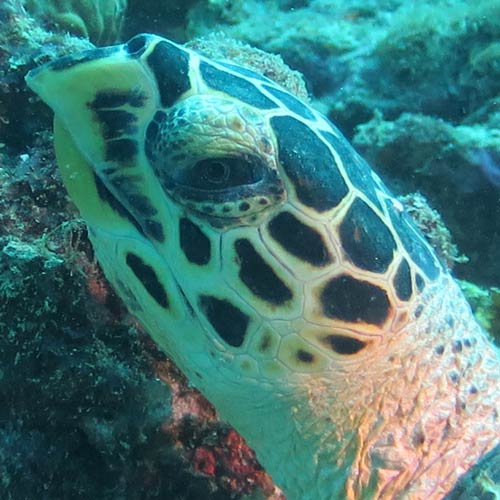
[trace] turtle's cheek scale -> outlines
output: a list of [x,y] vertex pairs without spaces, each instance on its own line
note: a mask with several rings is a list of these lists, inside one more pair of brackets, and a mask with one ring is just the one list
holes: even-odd
[[267,78],[228,62],[214,62],[158,36],[141,34],[124,45],[90,51],[51,63],[27,76],[28,83],[55,111],[55,143],[57,158],[66,187],[87,222],[96,254],[110,282],[154,339],[252,445],[264,465],[292,500],[427,498],[436,500],[451,487],[458,476],[499,441],[497,418],[500,411],[494,377],[500,364],[447,272],[376,174],[326,119]]

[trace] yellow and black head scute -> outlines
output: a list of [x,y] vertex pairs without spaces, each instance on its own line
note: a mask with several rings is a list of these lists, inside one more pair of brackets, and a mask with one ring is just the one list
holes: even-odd
[[251,384],[273,384],[292,374],[316,373],[365,353],[396,333],[420,311],[418,298],[427,285],[437,280],[443,269],[430,248],[377,176],[326,118],[267,78],[227,61],[213,61],[158,36],[140,34],[125,44],[63,58],[30,73],[28,83],[55,111],[57,156],[67,188],[88,223],[96,253],[110,281],[159,344],[210,397],[225,408],[228,404],[216,379],[235,379]]

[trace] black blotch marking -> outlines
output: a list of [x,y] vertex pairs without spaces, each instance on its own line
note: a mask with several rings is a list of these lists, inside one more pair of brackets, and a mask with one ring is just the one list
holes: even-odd
[[472,394],[477,394],[478,392],[478,390],[476,386],[472,385],[469,389],[469,393]]
[[148,218],[157,214],[157,210],[151,203],[148,197],[144,195],[137,193],[131,193],[126,195],[127,200],[131,207],[143,216]]
[[[50,69],[57,71],[66,70],[75,66],[83,63],[105,58],[113,55],[121,51],[121,46],[111,46],[102,48],[87,50],[75,55],[65,56],[54,61],[49,64]],[[30,73],[30,77],[36,75],[41,68],[37,68]],[[42,67],[44,71],[46,67]]]
[[414,446],[422,446],[425,442],[425,437],[424,433],[420,430],[415,430],[412,437],[412,442]]
[[205,265],[210,261],[211,253],[211,246],[209,238],[206,236],[200,228],[187,218],[181,218],[179,222],[179,230],[180,246],[189,262],[199,265]]
[[205,61],[200,61],[200,73],[206,84],[213,89],[223,92],[244,102],[259,109],[270,109],[278,107],[275,103],[268,98],[252,83],[247,79],[238,77],[226,71],[219,69]]
[[126,262],[129,267],[137,278],[142,284],[146,290],[150,295],[162,308],[169,308],[169,302],[167,294],[156,273],[154,268],[144,262],[140,257],[133,253],[129,252],[126,255]]
[[146,50],[147,44],[151,37],[145,34],[140,34],[135,36],[128,41],[125,45],[125,50],[132,56],[136,57],[140,57],[144,52]]
[[133,114],[124,110],[95,109],[94,112],[102,127],[102,132],[103,136],[106,140],[119,138],[124,135],[131,135],[137,133],[137,117]]
[[299,201],[319,212],[323,212],[336,207],[349,192],[348,188],[341,174],[327,145],[306,125],[293,117],[285,116],[271,117],[271,124],[275,132],[278,143],[279,160],[286,174],[294,186]]
[[246,68],[230,63],[223,61],[217,61],[220,65],[225,67],[243,76],[256,79],[264,82],[268,82],[272,83],[272,81],[266,77],[250,69]]
[[291,212],[281,212],[269,222],[268,227],[270,234],[283,248],[286,251],[300,259],[309,263],[314,266],[319,267],[329,264],[333,260],[323,240],[323,238],[317,231],[300,221]]
[[123,205],[111,192],[105,185],[101,179],[94,172],[94,180],[97,190],[98,196],[112,208],[117,214],[126,219],[130,222],[141,235],[145,237],[145,234],[141,226],[138,222],[133,216]]
[[123,173],[116,175],[119,169],[112,167],[103,171],[105,174],[110,176],[109,180],[116,189],[125,194],[131,194],[133,189],[135,189],[135,184],[139,181],[140,177],[136,175],[128,175],[127,173]]
[[238,207],[241,212],[244,212],[249,210],[251,206],[250,205],[248,202],[243,202],[239,204],[239,207]]
[[432,251],[407,214],[403,212],[396,211],[391,200],[386,200],[387,210],[390,216],[393,226],[399,237],[404,247],[413,261],[431,281],[435,280],[440,274],[440,268],[437,260]]
[[366,270],[379,273],[385,272],[392,261],[396,248],[396,244],[391,232],[379,217],[363,200],[356,198],[351,205],[344,218],[340,226],[340,236],[343,248],[355,265],[360,268]]
[[239,261],[240,268],[239,277],[252,293],[263,300],[272,304],[280,305],[291,299],[293,295],[291,291],[281,280],[275,273],[270,265],[265,261],[248,240],[244,239],[237,239],[234,245]]
[[328,132],[320,132],[323,136],[337,153],[340,157],[343,165],[348,176],[354,187],[360,191],[378,208],[382,211],[382,206],[376,191],[377,184],[373,175],[372,169],[368,164],[356,151],[344,137],[340,137]]
[[144,222],[144,229],[148,235],[152,237],[159,242],[162,243],[165,241],[165,234],[163,226],[160,222],[152,219],[146,219]]
[[435,351],[437,355],[441,355],[443,354],[445,349],[444,345],[438,345],[435,349]]
[[421,275],[417,273],[415,279],[416,284],[417,288],[418,291],[421,292],[424,290],[425,286],[425,282]]
[[209,321],[214,329],[221,338],[230,345],[236,347],[241,346],[244,340],[249,322],[249,317],[238,308],[227,300],[218,298],[213,296],[203,295],[200,298],[200,306]]
[[136,141],[131,139],[126,138],[117,139],[109,140],[105,142],[106,147],[106,151],[105,160],[110,161],[122,162],[133,161],[138,151],[138,146]]
[[304,118],[312,121],[316,121],[316,118],[314,114],[309,108],[308,106],[303,103],[298,99],[289,93],[285,91],[269,85],[262,85],[266,90],[279,100],[289,109],[296,114]]
[[452,352],[454,353],[458,353],[462,352],[463,346],[462,342],[459,340],[455,340],[452,346]]
[[470,340],[466,338],[463,342],[465,347],[470,348],[471,346],[472,345]]
[[268,333],[264,333],[259,343],[258,348],[259,352],[263,353],[271,347],[272,343],[272,338],[270,334]]
[[452,371],[449,373],[449,377],[452,382],[456,384],[459,380],[459,376],[456,371]]
[[108,89],[106,90],[98,91],[95,96],[94,100],[90,104],[91,109],[100,109],[121,107],[125,105],[129,105],[133,107],[140,107],[144,105],[146,98],[145,94],[136,90],[128,91],[116,89]]
[[424,308],[422,304],[419,304],[416,308],[414,312],[414,316],[415,318],[419,318],[420,317],[422,313]]
[[412,292],[412,288],[411,273],[409,265],[406,259],[403,259],[400,263],[397,271],[395,277],[394,275],[393,284],[396,294],[399,299],[403,301],[407,301],[411,298]]
[[341,320],[349,322],[365,322],[370,324],[381,325],[386,321],[390,310],[390,304],[386,292],[382,289],[368,282],[357,280],[348,275],[341,275],[330,280],[323,289],[321,293],[321,300],[324,313],[327,317]]
[[161,41],[155,47],[151,53],[147,58],[147,62],[151,69],[155,77],[158,87],[160,96],[160,100],[163,107],[171,107],[181,95],[191,88],[191,84],[188,76],[189,68],[189,56],[187,52],[166,41]]
[[308,351],[300,349],[299,349],[296,354],[297,358],[298,361],[309,364],[309,363],[313,363],[315,359],[314,355]]
[[355,354],[361,351],[366,345],[366,343],[355,338],[350,337],[342,335],[328,335],[321,339],[325,345],[330,348],[335,352],[342,355],[350,355]]

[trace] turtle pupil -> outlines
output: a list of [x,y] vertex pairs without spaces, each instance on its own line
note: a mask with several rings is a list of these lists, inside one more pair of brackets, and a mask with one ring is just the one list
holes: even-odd
[[230,166],[226,163],[219,160],[207,160],[200,162],[198,166],[202,169],[203,174],[202,174],[206,181],[216,185],[225,183],[228,179],[230,175]]

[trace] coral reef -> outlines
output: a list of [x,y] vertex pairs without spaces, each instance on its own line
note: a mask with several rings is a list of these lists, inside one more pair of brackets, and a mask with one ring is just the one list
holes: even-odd
[[154,378],[146,352],[142,350],[137,329],[129,322],[116,322],[124,314],[116,303],[116,313],[103,313],[102,306],[89,292],[86,276],[69,265],[65,255],[47,248],[47,237],[29,242],[3,236],[0,240],[0,350],[2,357],[2,370],[0,380],[0,398],[4,403],[0,410],[0,497],[7,499],[32,498],[52,499],[84,496],[104,498],[115,490],[121,496],[127,489],[133,493],[133,480],[143,482],[151,477],[150,467],[157,462],[160,468],[162,454],[170,449],[168,436],[160,434],[160,425],[169,415],[169,390]]
[[[20,0],[6,0],[0,4],[0,21],[2,26],[0,33],[0,146],[8,149],[5,153],[18,154],[27,154],[28,145],[33,145],[40,130],[48,130],[52,118],[50,112],[37,100],[33,99],[24,82],[24,77],[27,71],[37,65],[60,56],[71,51],[80,51],[93,47],[88,41],[80,38],[50,32],[40,27],[34,19],[28,16]],[[46,150],[51,149],[46,136]]]
[[[431,115],[435,114],[452,122],[460,122],[486,100],[496,96],[499,67],[494,70],[487,61],[493,61],[486,56],[483,64],[474,62],[480,54],[492,54],[491,47],[495,45],[500,29],[496,20],[500,14],[500,5],[482,0],[473,5],[465,1],[441,2],[434,4],[408,4],[401,7],[375,48],[374,54],[379,60],[380,68],[384,70],[379,81],[377,90],[399,104],[391,113],[397,112],[403,104],[406,111],[416,111]],[[389,115],[390,107],[383,113]]]
[[460,255],[459,251],[452,239],[452,235],[444,223],[439,213],[430,207],[426,199],[419,193],[412,193],[399,198],[408,213],[412,218],[449,269],[452,269],[456,263],[466,263],[469,259],[464,255]]
[[179,42],[184,42],[188,40],[185,27],[187,22],[187,15],[194,4],[199,3],[199,0],[150,1],[138,0],[128,0],[128,8],[123,29],[123,35],[124,39],[128,39],[138,33],[143,32],[154,33],[164,35],[168,34],[168,37]]
[[424,194],[443,217],[458,246],[470,259],[470,263],[457,263],[454,271],[462,278],[492,286],[500,281],[500,233],[491,229],[500,223],[500,207],[498,203],[498,187],[491,182],[477,163],[476,151],[500,151],[500,128],[478,125],[453,125],[441,119],[415,113],[404,113],[395,120],[385,120],[380,113],[376,113],[373,119],[357,128],[353,141],[371,163],[378,166],[383,177],[395,192],[406,193],[415,190]]
[[34,0],[25,0],[25,6],[31,14],[51,24],[55,24],[58,29],[69,32],[74,35],[86,38],[96,45],[108,45],[116,42],[120,37],[127,4],[127,0],[46,0],[42,1]]

